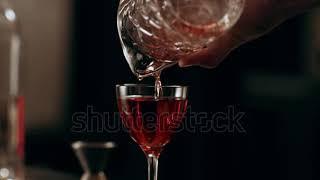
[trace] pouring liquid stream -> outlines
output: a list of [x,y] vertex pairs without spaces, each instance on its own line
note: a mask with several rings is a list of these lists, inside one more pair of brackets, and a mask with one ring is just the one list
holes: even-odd
[[160,74],[161,76],[161,71],[156,73],[155,72],[154,78],[155,76],[155,94],[154,96],[157,101],[162,95],[163,97],[163,92],[161,79]]
[[[163,91],[161,79],[161,71],[158,71],[154,73],[151,75],[155,78],[154,89],[154,98],[155,100],[159,100],[162,95],[163,97]],[[141,81],[143,80],[143,77],[139,76],[138,75],[138,80]]]

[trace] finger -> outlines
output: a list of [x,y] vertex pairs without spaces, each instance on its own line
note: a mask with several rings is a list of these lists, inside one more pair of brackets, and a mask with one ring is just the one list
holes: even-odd
[[200,51],[196,53],[181,59],[179,62],[179,66],[182,67],[186,67],[196,65],[200,65],[198,66],[209,68],[213,68],[219,65],[223,60],[234,48],[238,46],[238,41],[234,38],[233,38],[231,33],[226,33],[226,34],[222,36],[217,39],[207,48]]

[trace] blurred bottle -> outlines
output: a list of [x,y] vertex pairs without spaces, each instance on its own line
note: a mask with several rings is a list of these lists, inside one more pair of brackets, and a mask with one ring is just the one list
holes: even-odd
[[23,161],[24,157],[24,99],[21,95],[19,83],[20,83],[20,64],[21,66],[20,57],[20,47],[21,43],[19,34],[17,28],[17,19],[16,14],[9,2],[9,0],[0,0],[0,180],[11,179],[19,180],[24,179]]

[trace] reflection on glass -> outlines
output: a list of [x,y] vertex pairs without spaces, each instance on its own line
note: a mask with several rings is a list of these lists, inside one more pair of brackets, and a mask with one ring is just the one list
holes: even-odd
[[23,162],[24,156],[24,98],[21,93],[20,80],[20,64],[21,66],[20,58],[20,37],[17,28],[17,18],[15,12],[10,5],[8,0],[0,0],[0,179],[8,179],[23,180],[24,178]]

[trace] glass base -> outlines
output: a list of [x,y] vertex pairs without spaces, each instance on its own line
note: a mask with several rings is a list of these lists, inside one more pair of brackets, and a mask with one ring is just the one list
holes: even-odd
[[98,172],[100,173],[94,174],[87,173],[83,174],[83,177],[82,175],[81,180],[107,180],[107,179],[104,173],[102,172]]

